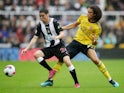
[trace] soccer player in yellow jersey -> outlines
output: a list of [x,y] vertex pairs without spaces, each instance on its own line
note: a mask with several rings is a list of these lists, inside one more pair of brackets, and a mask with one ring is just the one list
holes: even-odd
[[[76,27],[79,26],[79,27],[73,41],[66,47],[68,52],[69,52],[71,60],[74,56],[75,56],[80,52],[81,52],[91,59],[93,62],[108,80],[110,84],[111,84],[115,87],[119,87],[119,83],[113,80],[110,75],[106,67],[105,66],[98,57],[95,50],[95,46],[97,43],[97,41],[101,33],[101,27],[99,23],[100,18],[101,20],[102,14],[101,9],[97,6],[93,5],[88,7],[88,14],[86,15],[81,15],[76,22],[70,24],[66,26],[63,26],[62,29],[64,30],[68,30]],[[55,65],[53,69],[56,71],[57,71],[61,68],[62,64],[63,63],[57,62],[59,63]],[[52,77],[53,77],[55,73],[54,74],[48,79],[52,79]],[[46,85],[47,87],[47,82],[44,82]]]

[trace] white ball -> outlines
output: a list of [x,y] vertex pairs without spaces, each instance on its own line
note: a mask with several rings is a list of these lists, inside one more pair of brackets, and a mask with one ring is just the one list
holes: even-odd
[[6,66],[5,66],[4,70],[4,74],[7,76],[11,77],[11,76],[15,75],[16,71],[15,66],[13,65],[8,65]]

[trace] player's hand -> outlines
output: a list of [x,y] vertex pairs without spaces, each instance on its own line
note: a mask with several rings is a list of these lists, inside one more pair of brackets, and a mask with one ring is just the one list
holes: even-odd
[[97,45],[98,41],[97,43],[97,40],[94,40],[92,44],[95,45]]
[[56,36],[52,35],[51,38],[52,39],[54,40],[57,39]]
[[24,49],[23,49],[21,53],[22,55],[25,54],[26,54],[27,50],[26,48]]
[[91,44],[96,45],[97,45],[98,42],[97,41],[96,35],[92,35],[93,43]]

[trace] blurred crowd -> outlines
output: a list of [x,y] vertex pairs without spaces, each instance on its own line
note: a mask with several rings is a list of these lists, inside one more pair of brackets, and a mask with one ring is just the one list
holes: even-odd
[[[23,11],[29,11],[27,12],[37,11],[40,9],[44,8],[44,7],[49,9],[51,13],[52,12],[57,13],[56,11],[62,11],[64,12],[73,11],[74,13],[80,11],[83,13],[87,13],[86,12],[88,5],[95,4],[99,6],[102,10],[103,12],[119,11],[124,11],[124,0],[0,0],[0,11],[4,11],[8,12],[11,11],[15,11],[19,13],[19,15],[14,15],[0,14],[0,44],[4,43],[8,43],[12,44],[12,47],[22,47],[31,40],[32,37],[34,32],[35,27],[39,19],[36,14],[32,15],[24,15],[20,13]],[[124,43],[124,15],[117,16],[113,15],[104,15],[101,21],[102,29],[103,31],[98,41],[98,43],[97,47],[99,48],[103,48],[103,46],[107,44],[111,44],[115,46],[113,47],[119,47],[119,45]],[[64,14],[64,17],[63,14],[59,15],[55,14],[50,15],[54,17],[59,21],[61,25],[65,25],[70,23],[76,21],[80,14],[71,15],[66,15],[66,19]],[[74,35],[77,28],[75,29],[71,29],[74,31],[66,31],[65,43],[67,44],[72,40]],[[38,47],[42,46],[43,39],[41,38],[40,37],[36,46]]]

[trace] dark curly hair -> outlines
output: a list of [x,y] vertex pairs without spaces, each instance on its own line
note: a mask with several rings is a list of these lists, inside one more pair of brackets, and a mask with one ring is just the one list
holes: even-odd
[[95,15],[94,18],[94,22],[98,22],[101,18],[102,16],[102,12],[100,8],[96,5],[90,5],[92,6],[88,6],[88,8],[92,9]]

